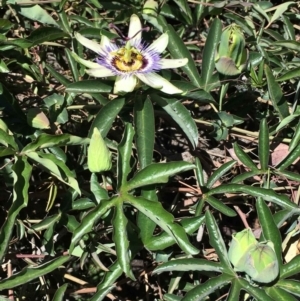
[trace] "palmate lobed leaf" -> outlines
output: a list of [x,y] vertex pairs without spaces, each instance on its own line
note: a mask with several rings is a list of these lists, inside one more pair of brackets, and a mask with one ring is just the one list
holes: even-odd
[[198,254],[199,250],[192,245],[189,241],[186,233],[182,227],[178,224],[174,222],[174,216],[170,213],[165,210],[159,202],[153,201],[148,200],[141,197],[136,197],[129,195],[123,195],[125,202],[130,204],[152,220],[154,222],[166,232],[173,238],[182,250],[188,254]]
[[93,229],[93,227],[101,217],[104,214],[111,208],[114,207],[119,198],[115,197],[108,200],[102,200],[100,204],[95,207],[86,214],[82,220],[80,224],[74,231],[69,249],[70,254],[71,254],[77,244],[82,237]]
[[[154,229],[153,229],[149,239],[147,235],[148,240],[145,241],[145,247],[149,250],[151,251],[162,250],[175,244],[176,240],[166,232],[162,232],[161,234],[153,236],[152,234]],[[200,225],[204,222],[205,216],[198,216],[200,217],[184,218],[180,221],[180,225],[184,228],[185,232],[190,235],[199,229]],[[153,221],[154,225],[157,225],[154,223]]]

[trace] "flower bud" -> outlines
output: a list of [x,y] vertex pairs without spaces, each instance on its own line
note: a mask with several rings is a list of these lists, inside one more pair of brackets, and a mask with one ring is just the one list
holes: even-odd
[[229,259],[235,268],[237,271],[236,267],[239,265],[240,260],[244,257],[249,248],[254,247],[257,243],[257,241],[254,235],[251,230],[251,229],[247,228],[249,229],[244,229],[243,231],[235,233],[232,236],[232,240],[228,251],[228,255]]
[[112,165],[111,160],[111,154],[105,143],[104,139],[102,138],[101,134],[97,128],[95,127],[93,131],[93,132],[88,150],[88,167],[91,172],[100,172],[110,170]]
[[245,39],[240,27],[235,24],[233,24],[224,29],[221,36],[221,40],[217,50],[215,56],[216,69],[221,73],[228,76],[232,76],[239,75],[246,67],[247,62],[248,58],[248,53],[245,47]]
[[279,272],[279,266],[273,243],[270,241],[262,242],[257,244],[253,246],[248,250],[247,255],[243,258],[243,262],[239,262],[239,270],[244,272],[250,276],[253,280],[262,283],[269,283],[273,281],[278,276]]
[[147,0],[149,1],[146,1],[143,7],[143,9],[142,13],[147,15],[151,15],[156,17],[158,16],[157,12],[158,8],[158,3],[156,1],[152,0]]

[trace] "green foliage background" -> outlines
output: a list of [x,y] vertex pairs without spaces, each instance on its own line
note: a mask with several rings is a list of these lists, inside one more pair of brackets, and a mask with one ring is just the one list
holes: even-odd
[[[158,2],[157,16],[143,13],[144,0],[115,1],[45,1],[7,0],[0,3],[0,196],[1,204],[0,256],[1,262],[0,289],[3,301],[10,296],[17,300],[165,300],[169,301],[232,300],[298,300],[300,296],[300,257],[296,251],[288,261],[286,255],[299,234],[299,182],[300,129],[299,80],[300,74],[299,3],[294,1],[210,1],[174,0]],[[112,22],[125,34],[131,14],[137,14],[150,30],[142,34],[147,44],[165,31],[169,36],[169,45],[162,57],[173,58],[188,58],[188,64],[178,70],[163,70],[160,74],[184,92],[180,95],[168,95],[144,85],[123,96],[112,94],[113,80],[89,78],[83,66],[77,63],[72,52],[86,59],[95,60],[95,55],[78,43],[74,37],[74,31],[99,42],[102,34],[114,39],[118,36],[108,27]],[[257,219],[258,240],[273,242],[280,272],[276,279],[268,283],[257,283],[244,273],[235,272],[227,253],[232,233],[251,225],[250,209]],[[216,52],[220,51],[222,30],[235,23],[244,34],[248,58],[246,68],[234,77],[222,74],[215,69]],[[95,173],[89,171],[87,161],[89,145],[96,127],[111,153],[111,170]],[[275,143],[286,146],[281,159],[275,163],[272,155]],[[100,149],[92,158],[98,166],[109,166]],[[190,160],[178,159],[184,151],[190,154]],[[219,158],[213,150],[218,148],[223,150]],[[225,227],[232,229],[226,234]]]

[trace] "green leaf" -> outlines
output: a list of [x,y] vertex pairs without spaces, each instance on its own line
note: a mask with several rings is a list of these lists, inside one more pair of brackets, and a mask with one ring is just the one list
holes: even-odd
[[8,147],[4,146],[0,146],[0,157],[3,157],[13,155],[17,152],[16,151]]
[[255,171],[245,172],[238,175],[231,180],[231,183],[238,183],[242,182],[246,179],[253,177],[256,175],[258,175],[262,173],[258,170]]
[[184,12],[184,16],[186,20],[189,25],[192,25],[192,15],[191,10],[186,0],[174,0],[174,1],[178,6],[180,9],[183,14]]
[[123,98],[116,98],[108,103],[104,106],[103,107],[96,116],[96,117],[93,121],[89,131],[88,137],[92,137],[93,129],[96,127],[100,132],[102,137],[106,137],[107,134],[111,128],[114,121],[119,113],[123,107],[125,103],[125,99]]
[[58,40],[69,36],[61,30],[61,29],[53,27],[44,27],[44,26],[32,31],[32,32],[27,38],[32,44],[31,46],[39,45],[45,42]]
[[170,177],[182,172],[193,169],[195,166],[190,163],[182,161],[182,162],[155,163],[154,163],[147,166],[136,174],[134,176],[126,185],[127,192],[135,188],[141,187],[143,186],[156,184],[161,183],[167,183]]
[[[152,236],[152,232],[151,235],[151,239],[150,239],[145,243],[145,247],[149,250],[151,251],[162,250],[175,244],[176,242],[174,238],[167,233],[166,232],[162,232],[162,233],[158,235]],[[184,229],[186,233],[190,235],[199,229],[200,226],[203,222],[205,217],[203,216],[198,216],[200,217],[186,218],[182,219],[180,222],[181,225]]]
[[[0,262],[6,254],[6,251],[9,245],[10,239],[13,232],[14,225],[17,217],[21,209],[27,206],[29,197],[28,192],[29,186],[29,182],[31,175],[32,170],[32,166],[27,162],[27,158],[23,156],[15,156],[15,162],[12,169],[14,182],[13,185],[13,202],[7,214],[7,218],[5,219],[0,231]],[[2,283],[4,281],[0,281],[0,288]]]
[[46,69],[47,69],[52,76],[63,85],[66,86],[68,86],[71,82],[71,81],[61,74],[54,69],[51,65],[45,64]]
[[299,121],[295,130],[295,132],[289,146],[289,150],[291,153],[298,144],[299,146],[300,138],[300,118]]
[[267,295],[264,289],[261,289],[263,288],[253,286],[251,283],[242,278],[239,278],[239,281],[243,289],[244,290],[252,296],[258,301],[275,301]]
[[282,129],[287,126],[289,126],[289,125],[293,120],[298,119],[298,118],[300,114],[292,114],[282,120],[278,125],[275,130],[275,132],[279,132]]
[[64,10],[60,9],[59,10],[58,14],[59,18],[58,24],[60,28],[62,28],[67,34],[72,35],[72,30],[70,26],[71,25],[69,18],[68,20],[69,14],[67,16],[67,14]]
[[277,82],[286,81],[300,77],[300,67],[296,67],[298,68],[295,68],[284,73],[280,76],[276,78],[276,80]]
[[196,162],[195,160],[196,166],[196,173],[197,181],[200,187],[203,187],[205,184],[205,176],[202,166],[201,162],[197,156],[196,158]]
[[52,301],[63,301],[64,299],[64,295],[68,286],[68,284],[63,284],[63,285],[59,287],[56,291],[54,296],[53,297]]
[[137,152],[140,166],[141,170],[152,162],[154,145],[155,133],[154,116],[154,112],[152,103],[148,97],[145,99],[139,98],[135,101],[134,108],[135,137]]
[[59,213],[52,216],[49,216],[40,221],[40,222],[33,225],[32,226],[29,230],[28,228],[28,233],[40,232],[41,231],[45,230],[50,227],[61,219],[61,213]]
[[113,87],[104,83],[100,80],[82,80],[84,81],[75,82],[70,84],[66,86],[66,92],[71,93],[75,93],[79,94],[86,93],[110,93]]
[[0,143],[6,147],[10,146],[15,150],[17,151],[19,149],[17,143],[15,141],[14,136],[7,133],[2,129],[0,129]]
[[276,254],[280,269],[282,268],[282,251],[281,249],[282,241],[280,232],[275,223],[271,212],[269,208],[266,204],[265,201],[260,198],[259,197],[256,203],[256,207],[259,220],[261,225],[264,238],[264,240],[268,240],[272,241],[274,245],[274,249]]
[[209,240],[210,244],[215,250],[219,258],[221,264],[226,271],[232,274],[234,274],[231,264],[228,258],[228,255],[226,247],[223,239],[218,226],[213,216],[210,211],[206,211],[205,213],[206,221],[206,226],[208,230],[209,236]]
[[275,301],[297,301],[297,299],[291,295],[291,294],[284,290],[279,287],[274,286],[272,287],[268,287],[266,290],[267,294]]
[[291,5],[295,5],[296,3],[293,1],[289,1],[291,2],[286,2],[281,4],[275,7],[277,7],[277,8],[275,12],[271,18],[268,25],[265,27],[267,28],[276,20],[280,18],[287,10]]
[[164,296],[163,296],[165,301],[181,301],[182,299],[182,298],[173,294],[164,294]]
[[210,195],[222,193],[238,193],[240,192],[245,193],[251,195],[255,197],[262,197],[264,200],[269,201],[283,207],[284,208],[290,208],[288,209],[298,208],[298,206],[290,201],[290,199],[284,195],[280,195],[276,194],[273,190],[250,186],[243,185],[239,184],[225,184],[227,185],[222,185],[215,188],[212,188],[206,195]]
[[136,198],[128,194],[124,198],[126,201],[126,203],[129,203],[140,211],[148,217],[170,235],[176,241],[179,246],[185,253],[190,254],[198,254],[199,252],[189,241],[187,236],[183,228],[179,224],[174,223],[174,219],[173,215],[168,212],[162,207],[161,203],[154,201],[152,201],[139,197]]
[[126,123],[126,125],[124,133],[121,141],[118,146],[118,163],[117,161],[118,167],[118,189],[122,189],[123,187],[126,183],[127,182],[127,178],[131,170],[131,163],[130,163],[132,152],[132,145],[134,133],[134,130],[132,125],[128,123]]
[[220,40],[221,35],[222,31],[222,24],[220,20],[221,19],[215,18],[210,27],[210,28],[206,41],[203,52],[202,63],[202,71],[201,76],[200,83],[204,90],[209,92],[211,89],[210,85],[212,84],[212,77],[215,67],[215,55],[216,49]]
[[65,53],[69,67],[71,71],[75,82],[78,82],[80,77],[76,61],[72,55],[72,53],[69,49],[65,49]]
[[0,290],[10,289],[30,282],[32,280],[50,273],[58,268],[69,260],[71,258],[68,256],[61,256],[61,257],[51,260],[45,263],[40,265],[27,267],[22,270],[22,271],[0,281]]
[[279,175],[279,176],[287,178],[287,179],[300,182],[300,174],[284,170],[279,170],[281,171],[276,171],[275,174]]
[[172,99],[166,98],[161,97],[156,94],[150,95],[151,99],[160,105],[173,119],[177,123],[188,138],[194,148],[196,148],[198,141],[198,129],[195,122],[190,113],[180,101],[176,99]]
[[289,17],[285,15],[281,15],[282,20],[285,25],[284,27],[285,31],[288,35],[288,37],[292,40],[296,40],[295,31],[295,30],[291,21]]
[[182,301],[200,301],[205,300],[205,298],[222,287],[231,282],[233,277],[232,275],[222,274],[222,275],[212,278],[211,278],[204,283],[197,286],[189,291],[182,299]]
[[278,228],[280,228],[284,223],[286,221],[291,217],[299,212],[299,210],[295,208],[291,210],[290,208],[288,209],[284,209],[276,212],[273,216],[274,221]]
[[[76,210],[81,211],[88,209],[93,208],[95,207],[95,203],[93,203],[90,199],[86,198],[81,198],[73,202],[72,203],[72,210]],[[91,191],[92,191],[95,196],[97,194],[93,191],[92,184],[92,178],[91,181]],[[93,174],[92,177],[93,179],[93,176],[96,174]],[[100,203],[100,199],[99,202],[97,203]],[[108,197],[105,198],[108,199]],[[98,193],[97,196],[98,198]],[[98,184],[99,186],[99,183]]]
[[132,272],[130,264],[130,255],[129,242],[127,232],[127,224],[128,222],[126,217],[123,212],[123,205],[120,201],[115,208],[114,217],[112,221],[113,229],[114,229],[113,234],[113,240],[115,243],[116,254],[118,259],[119,264],[126,275],[133,280],[136,280]]
[[288,105],[287,104],[280,86],[276,81],[268,65],[265,65],[264,68],[265,74],[267,79],[270,98],[275,109],[278,112],[280,120],[282,120],[289,115]]
[[239,145],[235,142],[234,145],[234,151],[239,160],[247,167],[251,170],[256,172],[258,169],[256,165],[252,160],[247,153],[243,151]]
[[264,119],[266,118],[262,119],[260,123],[259,136],[258,150],[259,158],[261,166],[261,170],[263,171],[267,171],[268,167],[270,153],[269,144],[269,132],[266,119]]
[[236,161],[232,160],[232,161],[227,162],[220,167],[215,171],[213,173],[209,178],[207,181],[207,185],[206,183],[207,188],[212,188],[213,185],[223,176],[229,171],[233,168],[232,167],[236,164]]
[[209,196],[205,198],[205,201],[211,206],[220,212],[227,216],[232,217],[236,216],[237,214],[235,211],[226,205],[221,201],[220,201],[212,196]]
[[295,160],[299,158],[300,154],[300,144],[298,144],[280,163],[275,166],[275,168],[281,171],[287,168],[291,165],[292,165]]
[[300,43],[296,41],[290,40],[281,40],[283,41],[278,41],[272,42],[272,46],[277,46],[284,47],[291,51],[295,51],[299,53],[300,51]]
[[68,134],[54,135],[50,135],[45,133],[41,133],[37,138],[37,139],[30,143],[25,146],[22,150],[23,154],[25,152],[30,152],[35,151],[39,149],[48,148],[56,146],[75,145],[84,145],[89,143],[90,139],[86,138],[82,138],[77,136],[75,136]]
[[110,285],[112,286],[105,287],[101,289],[98,289],[97,291],[90,300],[91,301],[102,301],[108,294],[108,293],[112,291],[115,287],[114,285]]
[[[300,297],[300,283],[298,280],[286,279],[281,279],[277,284],[279,287],[288,292],[291,294],[296,295],[294,296]],[[299,270],[299,265],[298,268]]]
[[168,33],[169,37],[168,51],[171,53],[172,58],[177,59],[186,58],[188,59],[188,63],[184,66],[182,68],[189,78],[192,83],[198,87],[200,87],[200,77],[196,66],[194,60],[183,41],[176,32],[172,26],[168,24],[162,15],[159,15],[158,19],[160,24],[162,25],[164,30]]
[[45,24],[52,25],[56,27],[58,26],[55,20],[48,14],[46,10],[45,10],[39,5],[22,5],[22,2],[29,2],[26,0],[8,0],[7,3],[12,4],[14,4],[13,7],[16,11],[18,13],[29,19],[40,22],[40,23]]
[[241,299],[239,299],[241,288],[242,288],[238,279],[234,279],[233,278],[231,287],[229,293],[229,294],[226,300],[227,301],[236,301]]
[[4,34],[8,32],[14,24],[10,21],[6,19],[2,18],[0,20],[0,34]]
[[70,186],[71,187],[80,194],[81,194],[81,192],[79,188],[77,180],[74,177],[74,175],[67,166],[64,162],[59,159],[54,155],[50,153],[36,152],[27,152],[26,154],[28,158],[39,164],[40,167],[56,177],[62,182]]
[[209,271],[213,272],[222,273],[223,269],[220,263],[210,261],[202,259],[190,258],[186,259],[176,259],[162,264],[155,268],[152,274],[160,274],[164,272],[168,272],[179,271],[184,272],[197,271],[201,272],[202,271]]
[[[109,198],[107,190],[100,185],[97,175],[94,172],[91,176],[90,184],[91,190],[98,204],[104,199],[108,199]],[[91,203],[90,199],[88,202]],[[73,205],[72,208],[74,208]],[[73,204],[74,206],[74,201]],[[77,201],[78,203],[78,200]]]
[[293,258],[293,259],[283,266],[283,267],[282,271],[280,275],[281,279],[293,276],[299,273],[300,261],[300,255],[298,255]]
[[[103,289],[107,289],[107,287],[113,287],[113,285],[122,274],[123,273],[122,269],[119,264],[117,260],[116,262],[111,265],[108,272],[106,272],[101,282],[97,287],[98,292]],[[94,297],[89,300],[91,301],[98,301],[98,298],[94,298]]]
[[[134,105],[134,113],[135,133],[136,133],[135,137],[137,152],[140,168],[144,168],[152,162],[153,156],[155,134],[154,113],[153,106],[151,101],[148,96],[146,99],[141,98],[137,98]],[[140,238],[145,245],[152,237],[153,232],[156,226],[154,222],[142,213],[138,211],[137,218],[137,225],[139,229],[140,233]],[[146,189],[142,189],[141,196],[147,199],[153,200],[157,201],[156,188],[154,187],[147,187]]]
[[71,244],[69,249],[69,253],[72,254],[72,252],[79,241],[82,237],[84,235],[90,232],[93,228],[93,227],[101,217],[104,214],[112,207],[115,206],[116,203],[118,199],[117,197],[107,200],[102,200],[100,204],[95,207],[86,214],[82,220],[82,221],[79,226],[74,232],[72,237]]

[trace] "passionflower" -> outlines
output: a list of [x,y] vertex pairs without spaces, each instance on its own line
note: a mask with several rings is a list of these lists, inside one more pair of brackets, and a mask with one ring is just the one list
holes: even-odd
[[97,57],[95,62],[85,60],[74,54],[75,58],[81,63],[88,68],[86,71],[89,75],[100,78],[116,76],[113,93],[116,94],[122,94],[132,92],[136,86],[139,80],[143,82],[147,85],[153,88],[158,89],[168,94],[174,94],[184,92],[156,73],[162,69],[177,68],[186,65],[188,61],[186,58],[178,59],[165,59],[161,57],[162,52],[166,49],[169,39],[168,34],[164,33],[149,45],[142,41],[142,29],[141,22],[137,15],[133,14],[130,19],[128,37],[124,43],[120,45],[111,41],[104,35],[102,35],[100,44],[86,38],[79,33],[75,33],[75,38],[83,45],[96,53]]

